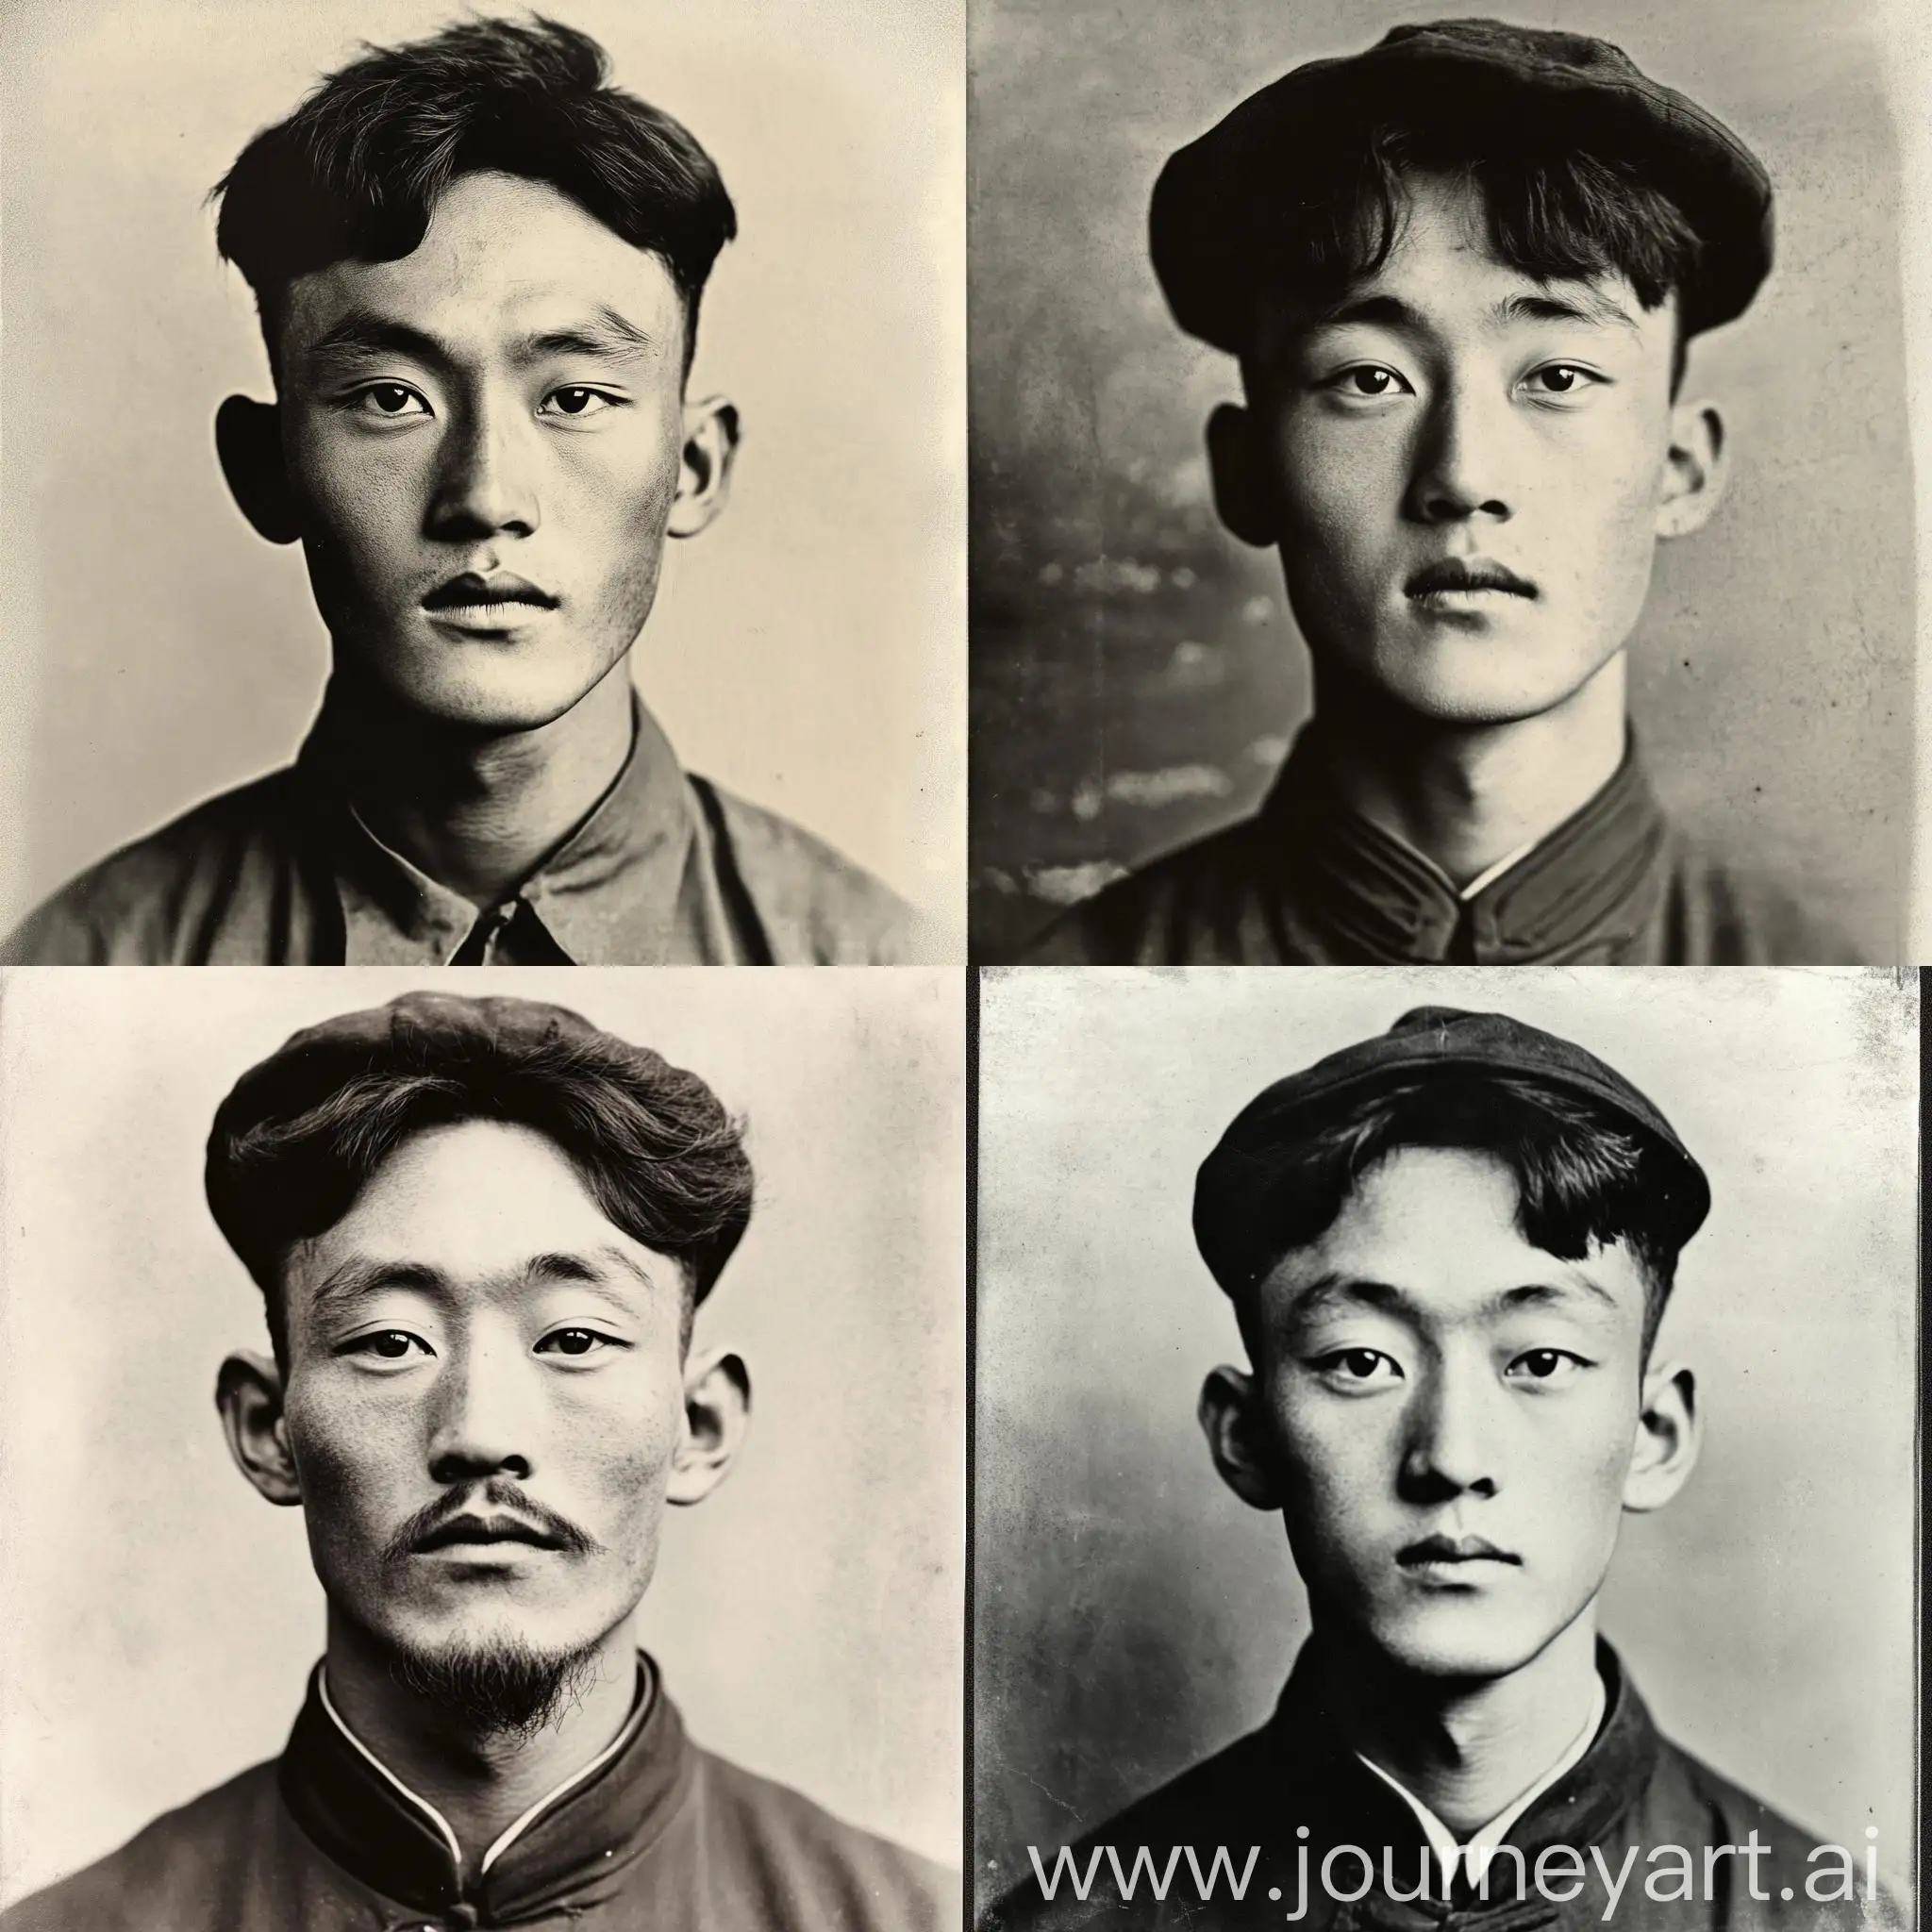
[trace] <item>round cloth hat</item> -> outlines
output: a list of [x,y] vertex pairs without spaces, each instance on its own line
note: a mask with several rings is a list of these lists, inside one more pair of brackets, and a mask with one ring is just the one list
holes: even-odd
[[1583,35],[1474,18],[1399,25],[1363,53],[1306,62],[1241,102],[1216,125],[1169,158],[1155,185],[1149,215],[1153,267],[1180,327],[1233,354],[1243,347],[1261,277],[1276,275],[1270,250],[1257,243],[1277,225],[1286,202],[1353,138],[1378,123],[1443,130],[1468,127],[1483,140],[1505,128],[1511,146],[1588,152],[1628,164],[1674,204],[1702,242],[1696,275],[1680,294],[1686,334],[1714,327],[1744,311],[1771,268],[1774,238],[1773,191],[1763,165],[1737,135],[1691,99],[1648,77],[1613,43]]
[[1703,1224],[1710,1205],[1708,1179],[1664,1116],[1640,1090],[1607,1063],[1575,1044],[1503,1014],[1426,1006],[1403,1014],[1386,1033],[1350,1045],[1269,1086],[1239,1113],[1198,1170],[1192,1224],[1198,1247],[1219,1285],[1231,1294],[1246,1291],[1276,1259],[1274,1202],[1286,1155],[1342,1104],[1423,1079],[1450,1075],[1511,1075],[1591,1104],[1654,1147],[1658,1215],[1680,1247]]

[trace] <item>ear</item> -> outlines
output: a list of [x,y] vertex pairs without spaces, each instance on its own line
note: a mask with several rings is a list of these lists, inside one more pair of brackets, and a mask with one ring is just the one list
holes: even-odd
[[1206,1379],[1196,1411],[1218,1473],[1237,1495],[1256,1509],[1279,1510],[1283,1502],[1267,1420],[1254,1375],[1225,1365],[1213,1369]]
[[1278,541],[1273,492],[1266,480],[1266,471],[1258,442],[1257,420],[1250,409],[1225,402],[1213,410],[1207,427],[1207,443],[1216,510],[1226,528],[1242,541],[1265,548]]
[[298,1474],[289,1442],[283,1402],[283,1377],[272,1358],[240,1351],[226,1357],[218,1373],[216,1398],[230,1453],[244,1475],[266,1499],[282,1507],[302,1503]]
[[1728,480],[1727,435],[1722,413],[1714,403],[1679,404],[1672,409],[1670,444],[1657,513],[1657,532],[1663,539],[1690,534],[1707,525],[1721,502]]
[[278,407],[230,394],[218,408],[215,424],[216,445],[223,471],[235,503],[257,532],[271,542],[285,544],[298,541],[300,529],[283,457]]
[[673,1457],[666,1499],[674,1505],[688,1506],[703,1500],[724,1478],[741,1448],[748,1426],[750,1399],[749,1373],[740,1356],[726,1351],[716,1351],[690,1359],[685,1375],[683,1422],[678,1443]]
[[737,408],[724,397],[712,397],[686,405],[678,484],[666,531],[675,538],[700,534],[726,506],[733,462],[741,433]]
[[1693,1371],[1680,1364],[1667,1364],[1645,1374],[1631,1459],[1624,1489],[1623,1507],[1636,1514],[1661,1508],[1676,1495],[1695,1466],[1702,1440]]

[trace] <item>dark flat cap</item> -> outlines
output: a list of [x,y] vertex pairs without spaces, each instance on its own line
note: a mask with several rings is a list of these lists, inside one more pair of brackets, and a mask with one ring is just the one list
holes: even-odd
[[1397,26],[1361,54],[1306,62],[1244,100],[1211,129],[1170,157],[1155,185],[1149,219],[1153,264],[1176,322],[1187,331],[1235,354],[1245,343],[1260,276],[1273,272],[1268,250],[1257,245],[1333,151],[1379,123],[1442,131],[1468,129],[1481,142],[1502,127],[1513,147],[1541,145],[1626,161],[1676,206],[1704,244],[1693,285],[1679,292],[1687,334],[1713,327],[1743,312],[1770,270],[1773,249],[1773,192],[1766,170],[1740,139],[1696,102],[1645,76],[1620,48],[1607,42],[1571,33],[1472,18]]
[[1693,1235],[1709,1212],[1707,1177],[1660,1111],[1628,1079],[1581,1047],[1505,1015],[1426,1006],[1403,1014],[1385,1034],[1352,1044],[1269,1086],[1239,1113],[1198,1171],[1192,1217],[1198,1247],[1219,1284],[1231,1294],[1245,1290],[1280,1257],[1271,1250],[1278,1219],[1272,1208],[1285,1155],[1342,1106],[1393,1088],[1444,1075],[1511,1076],[1594,1105],[1620,1127],[1648,1141],[1657,1154],[1658,1217],[1680,1245]]

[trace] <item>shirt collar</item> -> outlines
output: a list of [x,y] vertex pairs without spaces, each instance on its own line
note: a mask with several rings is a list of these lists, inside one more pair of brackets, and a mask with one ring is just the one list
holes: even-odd
[[1643,929],[1665,885],[1666,822],[1631,736],[1622,765],[1605,787],[1550,834],[1489,870],[1461,892],[1432,860],[1358,812],[1341,798],[1319,731],[1304,729],[1264,806],[1258,822],[1283,882],[1299,904],[1347,951],[1371,963],[1445,961],[1478,964],[1578,960],[1596,957]]
[[659,724],[633,692],[633,737],[626,761],[591,813],[500,907],[481,909],[441,885],[376,837],[356,809],[342,780],[341,736],[349,728],[329,694],[298,757],[297,771],[323,837],[343,912],[345,964],[451,964],[473,952],[516,964],[658,964],[670,954],[699,816],[684,772]]
[[1592,1693],[1588,1719],[1555,1762],[1498,1815],[1461,1840],[1421,1798],[1366,1754],[1357,1753],[1360,1762],[1391,1787],[1411,1808],[1439,1861],[1441,1890],[1445,1897],[1465,1859],[1471,1878],[1478,1882],[1495,1849],[1532,1805],[1582,1759],[1601,1726],[1607,1706],[1607,1691],[1601,1674],[1592,1674]]
[[279,1790],[297,1824],[325,1854],[377,1893],[414,1910],[446,1913],[468,1904],[489,1924],[510,1924],[546,1915],[565,1905],[580,1909],[612,1895],[630,1866],[651,1847],[676,1810],[689,1786],[691,1763],[680,1718],[660,1686],[656,1667],[640,1654],[637,1696],[629,1718],[613,1742],[520,1817],[490,1847],[467,1893],[461,1883],[455,1832],[435,1807],[408,1788],[350,1730],[328,1698],[324,1666],[318,1665],[278,1768]]

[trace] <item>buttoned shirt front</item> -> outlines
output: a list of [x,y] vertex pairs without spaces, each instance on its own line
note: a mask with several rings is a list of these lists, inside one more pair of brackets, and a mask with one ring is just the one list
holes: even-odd
[[88,870],[30,916],[0,954],[11,964],[892,964],[911,955],[912,915],[886,887],[808,832],[684,771],[657,722],[639,701],[632,747],[622,771],[590,816],[502,904],[483,908],[441,886],[375,836],[357,810],[343,780],[339,734],[349,728],[327,700],[294,765],[214,798]]
[[1633,741],[1614,777],[1565,823],[1462,890],[1424,855],[1357,811],[1341,795],[1317,729],[1304,730],[1268,797],[1254,817],[1149,862],[1055,921],[1022,957],[1033,964],[1858,964],[1854,949],[1772,887],[1729,870],[1682,835],[1662,811]]

